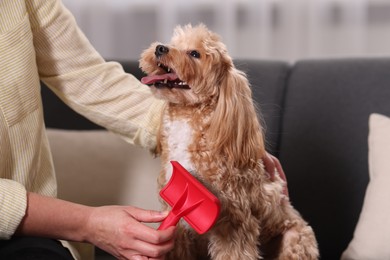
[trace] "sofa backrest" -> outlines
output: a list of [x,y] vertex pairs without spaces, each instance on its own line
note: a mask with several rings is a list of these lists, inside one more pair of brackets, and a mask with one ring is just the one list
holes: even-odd
[[340,60],[323,60],[301,61],[293,66],[288,82],[283,111],[283,121],[280,134],[281,140],[279,148],[280,158],[288,179],[291,198],[293,203],[314,228],[320,245],[322,259],[339,259],[351,239],[361,210],[366,188],[368,181],[368,119],[370,114],[375,112],[390,116],[390,59],[342,59]]

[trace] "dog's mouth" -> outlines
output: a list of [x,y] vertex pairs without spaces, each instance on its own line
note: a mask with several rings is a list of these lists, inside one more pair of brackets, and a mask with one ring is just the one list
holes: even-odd
[[185,82],[179,79],[177,75],[174,70],[163,64],[159,62],[157,66],[161,68],[163,73],[162,74],[150,75],[143,77],[141,80],[142,83],[148,85],[153,85],[157,88],[162,88],[164,87],[169,88],[173,88],[190,89],[189,85]]

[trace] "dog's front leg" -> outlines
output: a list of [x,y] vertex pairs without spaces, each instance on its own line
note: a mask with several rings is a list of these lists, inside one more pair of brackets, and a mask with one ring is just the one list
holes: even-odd
[[318,248],[314,233],[311,227],[301,218],[294,219],[290,222],[286,222],[289,227],[283,235],[280,248],[280,253],[277,259],[280,260],[298,260],[302,259],[309,260],[315,260],[319,259],[319,255]]
[[180,222],[177,226],[177,228],[175,238],[175,246],[172,251],[171,251],[166,255],[165,260],[195,260],[197,259],[197,255],[194,238],[195,239],[193,231],[191,229]]
[[260,259],[258,248],[259,234],[259,222],[253,217],[244,219],[241,225],[232,227],[230,223],[220,224],[210,231],[209,254],[212,260],[255,260]]

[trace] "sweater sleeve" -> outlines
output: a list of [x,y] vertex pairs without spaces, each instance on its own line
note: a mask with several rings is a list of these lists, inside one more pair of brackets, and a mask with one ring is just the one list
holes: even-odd
[[0,211],[2,215],[0,223],[0,239],[9,239],[14,233],[16,229],[24,217],[27,205],[27,198],[26,191],[23,185],[15,181],[4,179],[0,179],[0,190],[3,192],[0,192]]
[[122,136],[131,143],[151,149],[156,145],[156,134],[159,123],[163,101],[155,99],[148,87],[140,83],[134,76],[125,73],[120,65],[114,62],[106,62],[96,51],[78,27],[73,16],[59,1],[46,1],[34,0],[27,1],[30,12],[30,21],[33,32],[38,67],[40,78],[68,105],[77,112],[94,122]]

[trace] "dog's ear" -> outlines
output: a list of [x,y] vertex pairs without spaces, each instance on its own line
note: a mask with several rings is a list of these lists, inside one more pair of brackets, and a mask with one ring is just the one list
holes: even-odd
[[255,107],[252,99],[252,95],[249,83],[244,73],[232,67],[226,73],[222,80],[220,88],[220,92],[215,113],[213,116],[209,132],[211,136],[210,140],[215,141],[215,146],[216,152],[225,157],[227,161],[233,162],[235,167],[243,168],[252,167],[261,159],[265,152],[264,143],[263,132],[257,116]]

